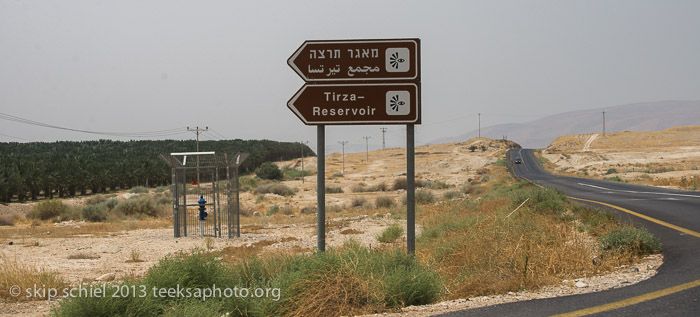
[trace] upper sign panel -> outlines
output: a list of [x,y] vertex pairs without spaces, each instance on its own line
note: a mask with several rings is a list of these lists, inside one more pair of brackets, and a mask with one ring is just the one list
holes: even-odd
[[305,41],[288,60],[290,67],[308,82],[355,81],[359,82],[376,81],[420,81],[420,39],[391,39],[387,40],[344,40],[322,41]]

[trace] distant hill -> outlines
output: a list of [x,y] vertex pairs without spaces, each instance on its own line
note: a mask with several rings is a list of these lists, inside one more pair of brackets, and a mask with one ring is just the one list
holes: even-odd
[[[542,148],[546,147],[559,136],[602,132],[602,111],[606,112],[606,132],[631,131],[657,131],[677,126],[700,125],[700,101],[659,101],[657,102],[639,103],[576,111],[557,114],[526,123],[503,124],[486,127],[481,129],[481,136],[496,139],[505,136],[526,148]],[[460,142],[478,136],[478,130],[473,130],[458,136],[430,141],[429,144]]]

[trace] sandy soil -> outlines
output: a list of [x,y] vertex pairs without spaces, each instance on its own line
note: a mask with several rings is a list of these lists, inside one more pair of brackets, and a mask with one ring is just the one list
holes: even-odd
[[634,183],[690,190],[698,190],[700,186],[700,126],[687,126],[652,132],[622,132],[603,134],[588,134],[564,136],[557,139],[548,147],[542,151],[542,156],[555,165],[549,167],[556,172],[564,174],[602,178],[618,177],[624,181]]

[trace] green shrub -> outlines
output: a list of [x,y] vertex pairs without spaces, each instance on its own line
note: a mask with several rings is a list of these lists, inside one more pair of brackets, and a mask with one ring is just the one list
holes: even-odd
[[199,288],[210,287],[215,284],[222,287],[233,286],[232,281],[228,276],[227,268],[222,259],[214,254],[206,252],[202,250],[193,250],[188,253],[184,252],[173,254],[169,254],[160,260],[159,263],[150,268],[143,281],[151,290],[152,287],[163,288]]
[[462,193],[460,191],[452,190],[453,191],[448,191],[443,194],[443,198],[446,200],[449,200],[462,197]]
[[644,228],[635,228],[631,226],[624,226],[612,230],[606,235],[601,238],[601,247],[605,250],[610,250],[618,252],[629,252],[641,256],[660,251],[662,247],[661,242]]
[[338,186],[332,187],[326,186],[325,191],[327,193],[343,193],[343,191],[342,187]]
[[166,185],[164,186],[159,186],[154,189],[154,192],[159,193],[165,192],[170,190],[170,186]]
[[514,209],[515,208],[529,198],[527,205],[533,207],[534,211],[539,212],[555,212],[560,213],[565,211],[566,197],[563,191],[557,189],[533,187],[522,190],[516,190],[507,194],[511,199],[511,203]]
[[610,177],[604,178],[604,180],[618,182],[626,182],[623,179],[618,176],[613,176],[615,177]]
[[104,202],[108,200],[108,196],[106,195],[96,194],[98,195],[95,195],[86,199],[85,202],[86,205],[96,205]]
[[140,194],[149,193],[149,189],[145,187],[141,186],[134,186],[136,187],[132,187],[129,191],[129,193],[136,194]]
[[243,176],[239,178],[239,183],[243,186],[247,186],[251,188],[254,188],[258,186],[261,180],[254,177],[247,176]]
[[283,184],[277,183],[272,184],[258,186],[255,190],[255,194],[263,194],[270,193],[282,196],[291,196],[295,194],[296,190],[287,186]]
[[417,204],[428,204],[433,203],[437,200],[435,196],[431,191],[427,190],[417,190],[415,194],[415,199]]
[[392,224],[392,225],[388,227],[378,236],[376,238],[379,242],[386,243],[391,243],[397,240],[403,233],[404,229],[400,226],[397,224]]
[[135,196],[123,201],[119,202],[114,209],[118,212],[125,215],[129,216],[134,215],[138,215],[157,216],[160,210],[164,206],[158,206],[151,198],[146,195],[142,195],[138,196]]
[[386,196],[379,196],[375,198],[375,204],[377,208],[389,208],[394,206],[395,205],[395,201],[392,197]]
[[86,206],[81,209],[81,217],[86,220],[92,222],[100,222],[105,221],[108,217],[108,210],[107,206],[103,204],[93,205]]
[[308,170],[304,170],[303,173],[301,170],[291,169],[286,167],[282,169],[283,177],[286,180],[298,180],[305,176],[309,176],[314,174],[312,172]]
[[505,159],[501,158],[502,159],[499,159],[493,163],[492,164],[496,166],[506,167],[506,163]]
[[110,210],[114,209],[119,202],[117,199],[110,199],[106,201],[103,204]]
[[283,180],[283,174],[279,167],[273,163],[269,162],[264,162],[261,166],[254,170],[257,177],[261,179],[274,180]]
[[51,200],[46,200],[36,204],[30,214],[30,218],[37,218],[43,220],[45,220],[64,215],[69,213],[69,207],[65,205],[62,201],[58,200],[50,199]]
[[610,168],[610,170],[609,168],[605,174],[608,175],[612,174],[616,174],[619,172],[614,168]]
[[279,212],[280,210],[280,209],[279,205],[275,204],[269,206],[267,212],[266,210],[266,215],[269,216],[273,215]]

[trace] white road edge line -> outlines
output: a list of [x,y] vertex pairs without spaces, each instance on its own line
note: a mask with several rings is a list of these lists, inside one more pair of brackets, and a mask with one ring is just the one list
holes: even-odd
[[698,195],[681,194],[671,193],[648,192],[643,192],[627,190],[620,190],[612,189],[594,185],[582,183],[577,183],[578,185],[591,187],[599,189],[619,192],[623,192],[637,194],[663,195],[674,196],[685,197],[700,198],[700,196]]

